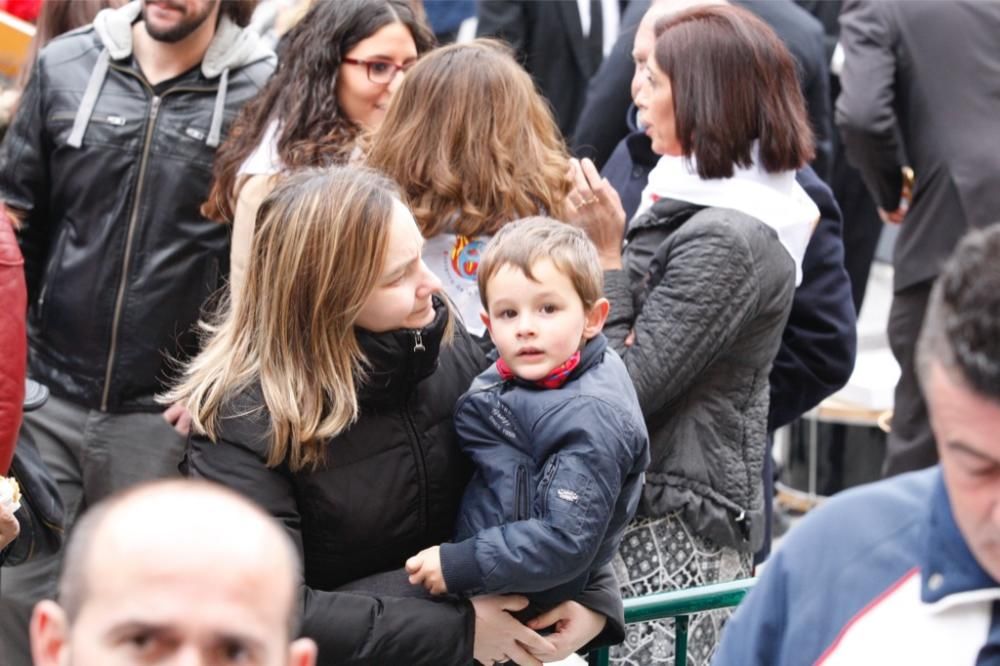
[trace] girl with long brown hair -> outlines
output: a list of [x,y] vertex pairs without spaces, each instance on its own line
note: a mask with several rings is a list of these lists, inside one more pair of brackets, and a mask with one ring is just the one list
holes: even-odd
[[547,103],[537,92],[531,78],[503,43],[481,38],[470,43],[450,45],[434,51],[414,66],[397,92],[384,123],[374,135],[368,153],[368,163],[399,182],[412,205],[415,218],[427,241],[423,257],[461,314],[467,329],[479,336],[484,335],[476,277],[479,257],[491,235],[507,222],[537,214],[560,218],[573,183],[569,177],[569,157]]
[[371,586],[363,581],[401,570],[407,556],[452,537],[461,495],[471,473],[456,441],[451,415],[456,401],[486,364],[479,347],[460,326],[449,338],[451,311],[435,293],[441,286],[420,258],[424,240],[396,185],[373,170],[345,167],[301,170],[289,176],[262,202],[242,299],[210,330],[201,354],[189,363],[182,381],[164,400],[183,402],[193,417],[193,433],[187,456],[188,474],[225,484],[254,499],[284,525],[303,555],[303,633],[319,643],[319,663],[459,665],[505,661],[533,664],[564,657],[603,630],[602,639],[621,637],[620,600],[610,569],[601,571],[578,600],[561,603],[541,626],[558,622],[555,633],[545,639],[507,614],[526,605],[525,598],[485,596],[437,602]]
[[378,128],[404,72],[435,44],[429,28],[414,13],[409,0],[338,0],[315,2],[307,14],[281,39],[277,70],[254,100],[244,106],[225,142],[218,151],[214,169],[214,184],[202,211],[208,218],[234,223],[230,272],[232,298],[237,300],[245,269],[258,205],[284,174],[306,167],[346,163],[357,149],[361,134]]

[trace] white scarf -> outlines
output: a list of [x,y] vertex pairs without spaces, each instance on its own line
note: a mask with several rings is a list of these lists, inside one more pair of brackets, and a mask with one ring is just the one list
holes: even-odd
[[645,211],[658,199],[665,198],[688,202],[701,206],[733,209],[755,218],[775,230],[782,245],[795,262],[797,287],[802,281],[802,260],[813,230],[819,218],[819,209],[796,180],[794,171],[768,173],[758,167],[758,152],[756,144],[753,150],[754,164],[748,168],[734,167],[734,175],[727,179],[702,179],[698,174],[694,158],[663,155],[649,175],[648,183],[643,192],[637,215]]

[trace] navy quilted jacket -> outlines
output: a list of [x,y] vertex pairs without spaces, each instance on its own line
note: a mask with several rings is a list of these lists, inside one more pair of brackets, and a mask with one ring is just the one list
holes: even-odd
[[624,529],[636,510],[649,457],[647,432],[633,384],[623,363],[600,334],[585,346],[580,363],[560,389],[545,389],[518,379],[503,381],[494,366],[482,373],[456,405],[455,424],[461,445],[476,467],[462,500],[454,542],[441,547],[442,569],[449,592],[466,595],[486,593],[526,593],[538,605],[547,606],[574,596],[582,588],[592,570],[610,561],[619,545]]

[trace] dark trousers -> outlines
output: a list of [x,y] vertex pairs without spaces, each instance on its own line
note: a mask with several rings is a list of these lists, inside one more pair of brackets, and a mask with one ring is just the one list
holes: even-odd
[[934,280],[928,280],[895,292],[893,297],[888,324],[888,336],[891,349],[901,369],[901,376],[895,390],[894,407],[891,430],[887,442],[887,453],[882,476],[887,477],[932,466],[937,463],[938,458],[934,439],[930,427],[926,405],[915,372],[915,348]]

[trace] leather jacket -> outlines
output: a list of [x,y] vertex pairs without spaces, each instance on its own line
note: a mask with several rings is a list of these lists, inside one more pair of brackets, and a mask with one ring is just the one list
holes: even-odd
[[0,407],[0,476],[5,475],[10,465],[21,420],[26,359],[25,315],[26,301],[22,259],[16,243],[13,227],[5,211],[0,206],[0,351]]
[[203,219],[198,210],[208,191],[214,152],[237,110],[259,90],[273,70],[274,56],[254,35],[223,17],[201,65],[175,78],[152,87],[132,57],[131,28],[142,7],[137,2],[100,13],[93,24],[52,41],[41,53],[0,153],[0,199],[22,214],[21,242],[30,301],[29,334],[31,376],[48,385],[53,393],[81,405],[113,412],[155,410],[154,395],[165,387],[176,364],[198,349],[195,326],[206,300],[222,285],[227,272],[229,240],[227,227]]

